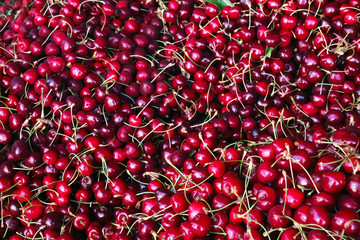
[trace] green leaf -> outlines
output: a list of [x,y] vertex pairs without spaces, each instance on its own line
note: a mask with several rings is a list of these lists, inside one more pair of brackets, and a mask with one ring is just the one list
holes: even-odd
[[232,2],[229,0],[206,0],[204,1],[209,2],[215,5],[220,9],[218,10],[222,10],[225,6],[228,6],[233,7],[234,6]]
[[268,58],[270,58],[273,50],[275,48],[271,47],[268,47],[266,50],[265,56]]

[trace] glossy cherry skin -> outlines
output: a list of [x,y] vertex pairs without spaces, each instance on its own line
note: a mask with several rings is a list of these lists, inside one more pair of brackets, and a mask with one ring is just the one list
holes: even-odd
[[184,195],[185,194],[183,194],[179,192],[171,196],[170,200],[172,207],[173,210],[177,213],[179,213],[185,211],[188,207],[189,204],[188,203]]
[[261,209],[265,211],[269,211],[271,208],[275,206],[278,200],[277,201],[277,197],[278,199],[276,191],[272,188],[267,186],[264,186],[257,192],[256,197],[258,201],[257,204],[257,206]]
[[24,215],[29,218],[31,219],[35,219],[39,218],[42,214],[44,209],[42,203],[40,201],[36,200],[32,200],[30,203],[26,204],[26,208],[24,212]]
[[275,167],[272,167],[272,164],[268,162],[263,162],[258,166],[257,171],[258,180],[262,183],[270,183],[276,180],[277,179],[279,174]]
[[226,213],[222,211],[219,211],[215,213],[214,214],[212,217],[212,224],[211,231],[214,232],[222,232],[222,231],[229,223],[229,219]]
[[301,234],[300,236],[299,230],[292,228],[290,228],[286,230],[281,234],[280,240],[292,240],[290,239],[296,240],[300,240],[301,238]]
[[359,194],[360,188],[360,175],[352,175],[348,180],[346,187],[347,190],[350,195],[355,198],[360,198],[360,192]]
[[154,231],[156,231],[156,224],[153,220],[149,219],[150,220],[143,220],[138,223],[140,224],[137,224],[137,227],[139,231],[139,236],[144,238],[147,237],[151,236],[151,232]]
[[227,239],[229,240],[233,240],[240,239],[241,235],[243,235],[245,231],[241,225],[231,223],[227,225],[225,229]]
[[217,178],[220,178],[225,174],[226,170],[226,166],[224,162],[220,161],[214,161],[208,166],[208,170],[210,174]]
[[248,212],[244,217],[244,223],[249,227],[252,229],[259,229],[260,227],[263,223],[263,212],[260,210],[256,208],[249,210]]
[[206,204],[202,202],[193,202],[189,205],[188,210],[189,214],[189,218],[190,222],[197,214],[203,213],[206,214],[208,210],[208,208]]
[[330,211],[335,205],[335,197],[332,195],[326,192],[321,192],[317,194],[315,194],[312,198],[312,203],[315,205],[321,205],[329,209]]
[[309,209],[308,216],[308,224],[314,224],[319,226],[326,227],[330,226],[331,222],[331,217],[329,212],[325,207],[318,205],[314,206],[313,206]]
[[312,230],[308,233],[307,238],[309,240],[329,240],[331,239],[324,231],[320,230]]
[[164,215],[161,221],[161,225],[166,229],[169,229],[174,228],[180,224],[180,217],[176,213],[171,210],[166,210],[164,213]]
[[301,191],[297,189],[293,188],[291,188],[286,191],[285,190],[283,198],[288,206],[293,209],[296,209],[301,206],[305,198],[305,194]]
[[210,232],[210,228],[212,223],[210,217],[205,214],[201,213],[198,213],[191,221],[191,227],[195,236],[200,237],[204,237]]
[[223,179],[222,188],[224,194],[232,198],[236,198],[241,197],[244,191],[244,184],[241,180],[234,178],[225,178],[227,179]]
[[341,230],[345,229],[348,234],[353,235],[358,234],[358,233],[360,229],[359,215],[353,210],[347,209],[343,209],[336,212],[332,220],[332,226],[337,230]]
[[245,240],[260,240],[264,239],[264,238],[261,233],[257,230],[253,229],[249,229],[244,233],[243,238]]
[[341,191],[346,185],[346,177],[344,173],[342,172],[333,171],[329,171],[324,173],[323,174],[321,180],[321,184],[324,190],[330,193],[336,193]]
[[268,221],[271,226],[276,228],[285,227],[290,224],[290,220],[284,216],[292,217],[293,214],[291,209],[287,206],[284,207],[284,206],[280,204],[281,205],[277,205],[271,208],[268,214]]

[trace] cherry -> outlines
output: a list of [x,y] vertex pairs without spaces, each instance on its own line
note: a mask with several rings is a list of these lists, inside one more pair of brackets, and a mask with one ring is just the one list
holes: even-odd
[[348,208],[354,210],[358,209],[358,207],[360,203],[354,198],[348,195],[342,195],[339,199],[337,205],[337,206],[339,209]]
[[297,17],[294,15],[284,15],[281,19],[281,24],[282,28],[286,29],[290,29],[290,30],[295,28],[297,23]]
[[186,239],[194,239],[195,237],[194,233],[193,232],[191,227],[191,223],[188,221],[183,222],[180,226],[180,231],[182,234],[185,240]]
[[325,172],[334,170],[336,167],[336,158],[331,155],[326,155],[322,157],[318,160],[315,170],[319,172]]
[[256,194],[257,201],[258,199],[257,205],[259,208],[265,211],[269,211],[272,207],[274,207],[277,202],[277,198],[276,193],[274,189],[267,186],[265,186],[258,190]]
[[247,212],[247,214],[245,214],[244,221],[244,223],[252,229],[259,229],[261,226],[263,222],[263,215],[262,211],[256,208],[254,208]]
[[191,228],[195,236],[200,237],[205,237],[210,231],[211,223],[212,225],[210,217],[203,213],[198,213],[191,221]]
[[166,229],[170,229],[175,227],[179,225],[180,223],[180,217],[176,213],[171,210],[166,210],[164,213],[163,217],[161,221],[162,226]]
[[177,193],[173,195],[172,195],[170,199],[171,204],[172,208],[176,213],[180,213],[184,211],[188,208],[188,203],[185,197],[182,193]]
[[205,8],[205,13],[208,17],[213,18],[219,13],[219,10],[217,6],[213,4],[208,4]]
[[189,220],[192,221],[192,220],[196,215],[201,213],[206,214],[208,210],[208,206],[205,203],[201,202],[193,202],[189,205],[188,209],[189,215]]
[[314,205],[321,205],[329,209],[329,210],[332,209],[335,205],[335,200],[333,196],[325,192],[321,192],[315,195],[314,194],[312,201]]
[[312,230],[308,233],[307,238],[310,240],[318,240],[322,239],[326,240],[330,240],[331,238],[324,232],[323,231],[314,229],[315,230]]
[[135,143],[131,142],[127,144],[126,144],[124,148],[125,154],[128,159],[135,159],[139,157],[141,153],[140,150]]
[[[197,152],[195,156],[195,160],[201,164],[203,166],[204,166],[211,162],[212,158],[213,158],[211,154],[208,150],[201,150]],[[185,158],[185,157],[186,156],[182,157]]]
[[284,196],[283,198],[286,203],[290,208],[295,209],[296,209],[301,206],[305,198],[305,194],[301,191],[295,188],[291,188],[284,192]]
[[232,198],[237,198],[241,197],[244,191],[244,183],[240,180],[236,178],[232,177],[228,177],[230,178],[223,178],[222,186],[222,190],[224,194]]
[[360,180],[360,175],[351,175],[347,182],[346,188],[348,192],[351,196],[355,198],[359,198]]
[[285,206],[285,207],[282,205],[280,204],[273,207],[269,210],[268,217],[268,221],[271,226],[276,228],[285,227],[289,225],[291,220],[286,217],[292,217],[292,211],[289,207]]
[[208,172],[213,175],[213,176],[217,178],[221,178],[225,173],[226,169],[226,166],[224,162],[220,161],[215,161],[210,164],[209,164],[208,168]]
[[192,198],[197,200],[200,199],[204,200],[205,201],[209,201],[212,197],[213,199],[214,192],[214,188],[212,184],[208,183],[204,182],[206,183],[202,183],[198,188],[194,189],[191,193]]
[[212,219],[213,225],[212,223],[211,231],[216,232],[222,232],[224,228],[228,225],[229,221],[228,217],[226,213],[222,211],[218,211],[217,213],[216,211],[212,217]]
[[225,155],[225,159],[227,164],[231,166],[233,166],[237,165],[237,163],[241,158],[241,153],[237,150],[234,148],[230,148],[226,150]]
[[227,239],[231,240],[235,240],[240,238],[244,233],[245,231],[240,225],[231,223],[226,226],[225,231],[227,238]]
[[213,198],[212,205],[213,209],[221,209],[227,212],[231,211],[232,203],[232,199],[229,197],[223,194],[218,194]]
[[356,16],[356,12],[352,11],[350,11],[346,13],[344,17],[344,22],[348,24],[355,24],[357,21]]
[[258,180],[262,183],[270,183],[274,181],[278,178],[278,171],[272,167],[270,163],[268,162],[263,162],[258,166],[257,171]]
[[36,199],[31,201],[25,205],[24,215],[28,218],[33,219],[37,219],[42,215],[43,211],[43,207],[42,203],[38,200],[37,201]]
[[296,229],[292,228],[290,228],[288,229],[283,232],[282,233],[280,239],[283,240],[289,240],[291,239],[300,240],[301,238],[300,232]]
[[81,80],[85,78],[85,77],[88,73],[88,69],[85,65],[77,63],[76,63],[72,65],[70,69],[70,73],[73,78],[77,80]]
[[[310,30],[315,28],[318,25],[319,21],[317,17],[312,15],[308,15],[310,16],[307,16],[304,22],[304,26],[308,29]],[[325,15],[325,12],[324,13]]]
[[58,73],[64,70],[66,65],[66,61],[62,58],[60,57],[56,57],[51,60],[50,60],[49,64],[50,70],[56,73]]
[[357,221],[359,218],[358,214],[354,211],[349,209],[343,209],[336,212],[332,220],[332,226],[337,230],[344,230],[348,232],[346,233],[353,235],[357,233],[360,227],[360,225],[358,221]]
[[12,133],[10,131],[4,130],[0,130],[0,144],[6,145],[6,144],[10,143],[10,142],[12,139]]
[[62,216],[60,212],[49,212],[51,213],[46,213],[42,218],[42,223],[45,227],[46,229],[55,230],[59,227],[61,226],[62,222]]
[[[301,149],[297,149],[292,151],[290,156],[291,160],[287,162],[286,159],[283,167],[287,169],[288,169],[287,163],[288,164],[290,165],[288,166],[294,168],[295,171],[302,171],[310,166],[310,158],[306,150]],[[282,162],[280,159],[279,164],[282,164]]]
[[[95,199],[101,204],[108,204],[112,198],[111,190],[100,187],[94,191]],[[124,196],[125,198],[125,193]]]
[[87,214],[81,213],[79,213],[74,216],[73,223],[74,228],[76,228],[78,230],[83,230],[87,228],[90,222],[89,216]]
[[344,173],[340,172],[333,171],[324,172],[321,178],[321,184],[324,190],[330,193],[334,193],[339,192],[346,186],[346,177]]
[[16,230],[19,226],[19,220],[15,218],[8,217],[4,217],[4,222],[7,229],[12,232]]
[[324,207],[320,205],[316,205],[311,207],[308,212],[308,224],[312,224],[323,227],[328,227],[331,223],[331,217],[329,211]]
[[24,140],[20,139],[14,142],[11,148],[11,152],[13,153],[15,159],[18,160],[24,159],[30,155],[30,150],[27,144]]
[[[133,189],[128,189],[124,194],[122,198],[122,202],[125,206],[134,207],[139,199],[138,198],[135,194]],[[109,196],[112,196],[107,194],[108,199],[104,199],[107,200],[105,201],[110,200],[111,197]]]
[[150,219],[148,220],[143,220],[138,223],[139,236],[143,237],[147,237],[151,236],[152,231],[156,231],[156,225],[154,221]]

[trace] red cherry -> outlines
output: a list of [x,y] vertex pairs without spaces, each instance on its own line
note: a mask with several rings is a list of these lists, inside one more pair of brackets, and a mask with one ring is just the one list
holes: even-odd
[[286,189],[288,190],[284,192],[283,198],[286,203],[290,208],[295,209],[296,209],[301,206],[305,198],[305,194],[301,191],[299,189],[293,188],[289,188],[291,189]]
[[184,194],[179,192],[171,196],[170,200],[172,208],[176,213],[180,213],[188,209],[188,205],[189,205]]
[[229,223],[229,221],[228,217],[226,213],[222,211],[218,211],[217,213],[216,211],[212,217],[212,221],[213,223],[211,229],[212,232],[222,232]]
[[273,167],[272,168],[272,164],[268,162],[264,162],[260,164],[257,169],[257,174],[259,182],[264,183],[269,183],[273,182],[277,179],[279,174],[277,170]]
[[353,235],[358,234],[358,233],[360,229],[359,215],[353,210],[347,209],[341,209],[336,212],[332,220],[332,226],[337,230],[345,230],[348,234]]
[[307,238],[309,240],[328,240],[332,239],[327,235],[327,233],[321,230],[317,230],[315,229],[313,230],[312,230],[308,233]]
[[346,188],[348,192],[352,197],[360,199],[360,175],[353,175],[348,179]]
[[290,30],[295,28],[297,23],[297,19],[296,15],[286,15],[282,16],[281,20],[281,24],[282,28],[287,29],[289,29]]
[[311,207],[308,212],[308,224],[313,224],[317,226],[326,227],[330,226],[331,221],[331,217],[329,212],[326,208],[322,206],[317,205]]
[[90,222],[90,219],[88,215],[84,213],[79,213],[74,216],[73,225],[77,230],[85,230],[88,226]]
[[346,177],[344,173],[342,172],[333,171],[324,172],[321,178],[321,184],[324,190],[329,193],[336,193],[341,191],[346,185]]
[[205,237],[210,231],[211,223],[212,225],[210,217],[205,214],[202,213],[198,213],[191,221],[191,228],[195,236],[200,237]]
[[201,202],[193,202],[189,205],[188,210],[189,220],[192,221],[192,220],[196,215],[201,213],[206,214],[208,210],[208,206],[205,203]]
[[224,162],[222,161],[213,161],[208,167],[208,172],[213,175],[213,176],[217,178],[221,178],[225,173],[226,169],[226,166]]
[[257,206],[261,209],[265,211],[269,211],[277,202],[277,197],[278,199],[276,192],[273,188],[267,186],[263,186],[256,194],[257,202]]
[[348,24],[355,24],[357,21],[357,13],[354,11],[350,11],[346,13],[344,17],[344,22]]
[[240,198],[245,190],[244,183],[240,180],[236,178],[230,177],[228,178],[224,178],[222,184],[222,190],[224,194],[234,199]]
[[240,239],[242,235],[243,235],[245,231],[241,225],[231,223],[227,225],[225,229],[227,239],[230,240],[235,240]]
[[259,229],[261,226],[263,222],[263,215],[262,211],[256,208],[254,208],[250,210],[245,214],[244,219],[245,224],[248,226],[252,229]]
[[241,159],[241,153],[239,151],[234,148],[228,148],[225,153],[225,158],[226,164],[231,165],[229,166],[234,166],[238,164]]
[[290,223],[290,219],[287,217],[292,217],[292,211],[288,206],[284,206],[280,204],[271,208],[268,214],[268,221],[271,226],[276,228],[280,228],[288,226]]
[[35,199],[26,204],[25,207],[24,214],[27,218],[32,219],[38,219],[43,213],[43,209],[44,211],[43,205],[40,201]]
[[280,240],[299,240],[301,239],[301,235],[299,231],[299,230],[292,228],[290,228],[286,230],[281,234]]

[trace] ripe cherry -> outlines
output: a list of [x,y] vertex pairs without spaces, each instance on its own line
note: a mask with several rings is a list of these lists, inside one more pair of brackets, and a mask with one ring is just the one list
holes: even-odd
[[290,219],[286,217],[292,217],[292,211],[288,206],[284,206],[280,204],[271,208],[268,214],[268,221],[271,226],[276,228],[285,227],[290,224]]
[[344,173],[342,172],[333,171],[329,171],[324,173],[321,179],[321,184],[324,190],[330,193],[336,193],[341,191],[346,185],[346,177]]
[[359,218],[358,214],[354,211],[349,209],[343,209],[336,212],[332,220],[332,226],[337,230],[345,230],[349,235],[357,234],[360,228],[360,223],[357,221]]
[[191,228],[195,236],[201,237],[205,237],[210,231],[211,223],[212,225],[210,217],[203,213],[198,213],[191,221]]
[[327,227],[330,226],[331,222],[331,217],[329,212],[325,207],[318,205],[310,207],[310,208],[308,212],[308,221],[307,219],[308,224],[312,224],[323,227]]

